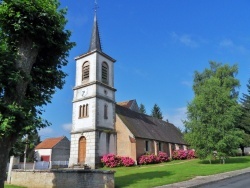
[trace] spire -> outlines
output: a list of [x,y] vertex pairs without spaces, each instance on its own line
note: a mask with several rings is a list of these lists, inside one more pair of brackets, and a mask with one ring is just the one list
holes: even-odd
[[96,50],[102,52],[101,44],[100,39],[99,31],[98,26],[96,12],[96,8],[98,7],[95,7],[94,23],[93,26],[91,39],[90,44],[90,45],[88,53],[89,52]]

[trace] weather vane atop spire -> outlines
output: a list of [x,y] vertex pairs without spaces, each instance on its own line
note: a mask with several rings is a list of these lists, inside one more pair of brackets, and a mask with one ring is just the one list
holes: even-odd
[[97,12],[98,7],[99,9],[98,5],[97,0],[95,0],[95,2],[94,11]]

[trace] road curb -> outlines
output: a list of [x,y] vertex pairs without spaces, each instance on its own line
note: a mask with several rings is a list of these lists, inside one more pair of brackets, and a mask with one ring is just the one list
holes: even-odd
[[227,179],[245,174],[250,174],[250,168],[246,168],[244,169],[238,170],[222,173],[213,175],[205,176],[198,176],[190,180],[185,181],[172,184],[156,187],[154,188],[197,188],[210,184],[220,181],[226,180]]

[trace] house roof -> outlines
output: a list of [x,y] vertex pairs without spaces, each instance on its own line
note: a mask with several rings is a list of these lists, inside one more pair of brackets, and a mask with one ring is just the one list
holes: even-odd
[[122,106],[130,109],[131,110],[138,112],[139,112],[139,108],[135,99],[132,100],[130,100],[116,103],[120,106]]
[[60,137],[52,138],[48,138],[43,141],[34,148],[36,149],[51,149],[55,146],[62,140],[66,137],[64,136]]
[[186,144],[184,140],[183,141],[183,136],[181,132],[172,124],[156,118],[140,113],[136,112],[125,107],[124,106],[116,105],[116,113],[123,122],[135,137],[140,138],[149,139],[167,142],[169,143]]

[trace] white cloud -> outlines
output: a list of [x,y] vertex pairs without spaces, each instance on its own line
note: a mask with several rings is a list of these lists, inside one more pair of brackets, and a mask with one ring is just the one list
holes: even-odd
[[179,35],[174,32],[173,32],[171,36],[172,36],[173,39],[185,45],[185,46],[192,47],[198,47],[199,45],[197,41],[193,39],[190,35],[185,34],[181,35]]
[[175,126],[180,128],[180,129],[184,130],[184,128],[183,121],[186,120],[187,115],[186,117],[187,108],[186,107],[182,107],[180,108],[174,109],[171,114],[166,114],[164,117],[164,119],[168,119],[169,123],[171,123],[175,125]]
[[68,124],[63,124],[62,126],[65,131],[69,131],[70,133],[72,126],[72,124],[70,123],[66,123]]
[[182,81],[181,84],[187,86],[188,87],[192,87],[193,83],[194,82],[188,81]]
[[45,137],[48,135],[52,134],[54,131],[51,127],[46,127],[44,128],[39,130],[39,135]]
[[235,44],[231,39],[225,39],[219,42],[219,47],[226,49],[227,49],[233,52],[237,52],[245,54],[246,52],[248,55],[249,51],[248,49],[247,49],[242,45]]
[[219,43],[220,48],[221,47],[233,47],[234,45],[232,41],[233,40],[227,39],[223,40]]

